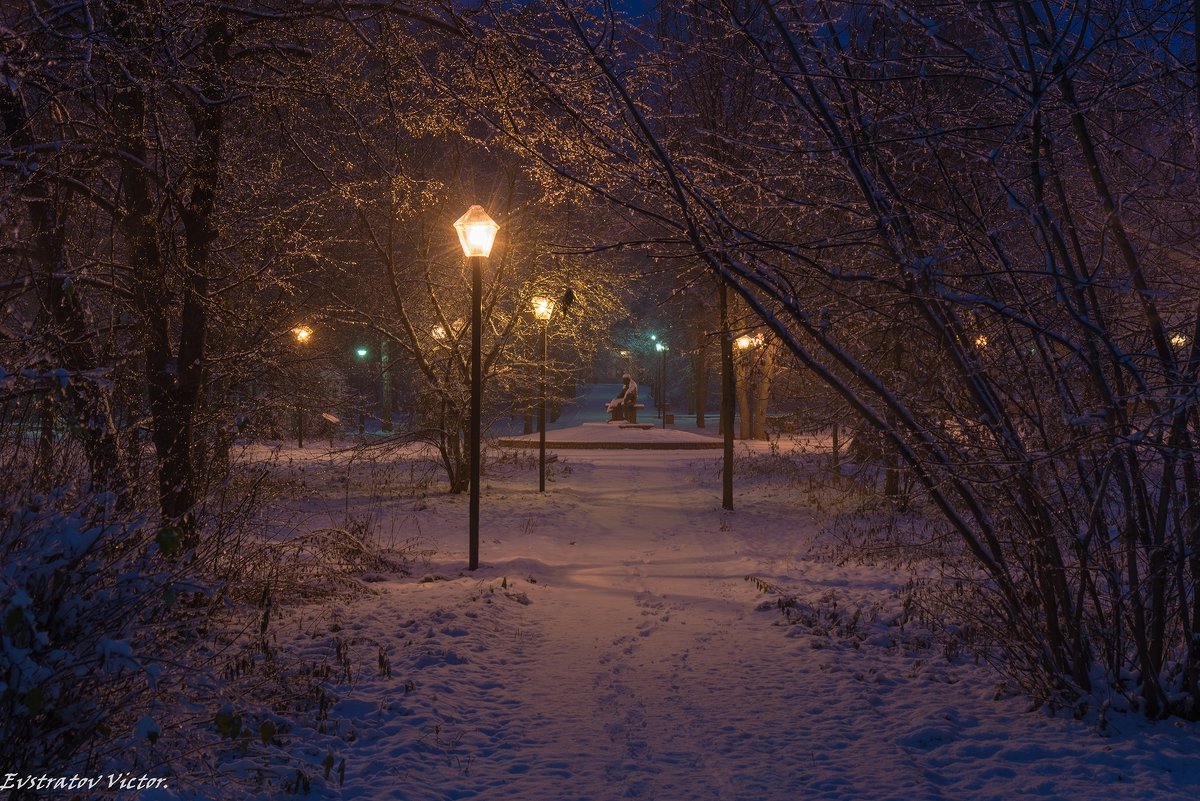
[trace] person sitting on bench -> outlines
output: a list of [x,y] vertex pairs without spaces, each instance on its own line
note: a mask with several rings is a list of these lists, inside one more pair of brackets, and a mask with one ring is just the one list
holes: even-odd
[[623,386],[617,396],[607,404],[606,409],[611,414],[610,421],[619,421],[636,422],[637,384],[627,372],[622,377]]

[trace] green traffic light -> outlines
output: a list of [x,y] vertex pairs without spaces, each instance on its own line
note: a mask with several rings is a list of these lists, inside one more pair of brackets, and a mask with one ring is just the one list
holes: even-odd
[[366,358],[369,352],[366,347],[358,347],[356,351],[357,356],[361,359]]

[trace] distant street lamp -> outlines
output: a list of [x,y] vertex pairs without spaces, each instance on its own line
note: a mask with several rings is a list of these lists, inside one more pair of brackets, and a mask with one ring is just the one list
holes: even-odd
[[[297,393],[297,430],[298,448],[304,448],[304,418],[303,391]],[[301,324],[292,329],[292,333],[298,346],[304,346],[309,343],[313,334],[313,330],[306,325]]]
[[[668,347],[663,341],[656,341],[655,348],[660,354],[660,395],[659,414],[662,420],[662,427],[664,430],[668,421],[667,406],[667,383],[666,360]],[[653,336],[651,338],[657,340],[657,337]]]
[[464,325],[462,319],[455,319],[449,328],[441,324],[434,325],[431,329],[431,336],[435,341],[441,345],[446,345],[452,336],[456,340],[461,332]]
[[548,352],[548,327],[556,306],[555,300],[546,297],[536,296],[531,299],[534,317],[541,322],[541,343],[540,400],[538,412],[539,444],[539,492],[545,492],[546,436],[547,376]]
[[365,422],[366,404],[363,395],[367,390],[369,382],[367,374],[366,360],[369,355],[369,349],[365,346],[360,345],[356,347],[355,353],[359,363],[359,383],[360,381],[358,404],[359,408],[358,421],[358,431],[361,436],[365,431]]
[[468,211],[454,223],[460,244],[471,268],[471,335],[472,339],[470,425],[469,431],[470,487],[469,516],[469,570],[477,570],[479,561],[479,523],[481,410],[482,396],[481,338],[482,318],[482,261],[489,256],[499,227],[479,205],[472,205]]
[[743,335],[734,340],[735,347],[743,354],[741,358],[735,362],[735,368],[737,399],[737,404],[740,408],[740,434],[742,439],[754,439],[754,413],[751,408],[751,395],[749,383],[751,367],[748,362],[750,350],[759,348],[765,343],[761,333],[753,336]]

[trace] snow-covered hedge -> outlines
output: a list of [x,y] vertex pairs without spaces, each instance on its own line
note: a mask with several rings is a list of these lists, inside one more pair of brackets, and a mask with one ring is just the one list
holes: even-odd
[[63,771],[112,738],[126,733],[159,669],[146,646],[152,641],[154,620],[165,612],[169,601],[168,582],[161,566],[156,567],[154,538],[138,518],[117,512],[112,495],[63,487],[45,494],[11,492],[3,497],[4,516],[0,533],[0,762],[11,772]]

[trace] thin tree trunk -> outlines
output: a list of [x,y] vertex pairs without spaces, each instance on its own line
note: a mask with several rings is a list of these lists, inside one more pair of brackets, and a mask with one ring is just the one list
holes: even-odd
[[766,425],[771,383],[773,377],[775,362],[775,349],[770,341],[766,341],[756,352],[759,358],[757,375],[754,383],[753,414],[751,429],[752,437],[757,440],[768,440]]
[[739,439],[748,440],[752,438],[752,415],[749,370],[747,355],[743,352],[737,355],[735,362],[736,401],[737,405]]
[[393,431],[393,419],[392,376],[390,366],[389,349],[390,341],[386,337],[381,339],[380,348],[381,394],[381,430],[389,433]]
[[722,389],[720,415],[720,422],[723,440],[722,495],[722,508],[729,510],[734,509],[733,498],[733,420],[735,400],[735,387],[733,346],[729,323],[728,287],[722,280],[719,285],[720,336]]

